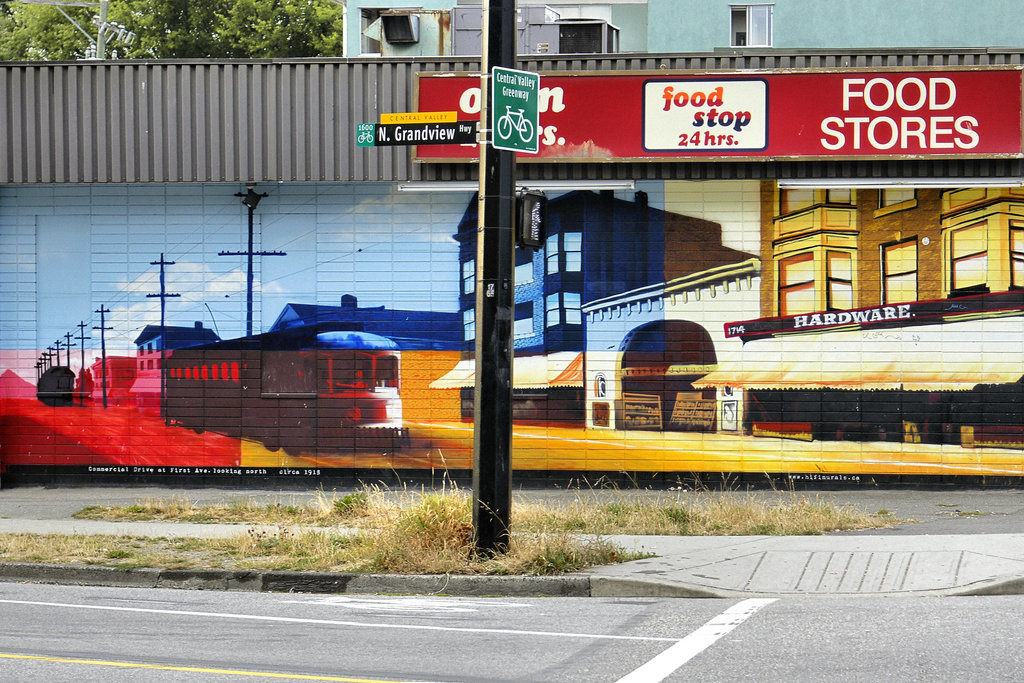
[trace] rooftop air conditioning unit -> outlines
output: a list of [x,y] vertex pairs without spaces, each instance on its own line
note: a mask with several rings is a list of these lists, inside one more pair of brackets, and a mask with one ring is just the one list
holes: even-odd
[[563,19],[558,22],[559,30],[559,53],[613,53],[618,52],[619,37],[619,29],[603,20],[587,19]]
[[380,18],[384,39],[387,43],[396,44],[410,44],[419,42],[419,16],[411,13],[401,13],[387,14],[381,13]]

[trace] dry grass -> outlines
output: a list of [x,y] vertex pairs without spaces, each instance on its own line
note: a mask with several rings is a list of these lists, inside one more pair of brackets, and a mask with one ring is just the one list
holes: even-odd
[[679,496],[674,500],[645,501],[626,498],[602,502],[589,502],[578,499],[554,506],[548,505],[520,504],[513,508],[513,527],[525,531],[546,531],[565,530],[596,534],[673,535],[812,535],[828,532],[875,528],[893,525],[898,520],[886,515],[871,515],[853,506],[837,506],[819,497],[810,498],[794,493],[778,494],[769,498],[752,493],[738,494],[704,492]]
[[513,535],[508,552],[491,558],[474,556],[472,545],[472,502],[468,493],[452,487],[436,492],[368,488],[339,497],[320,493],[305,505],[259,504],[251,500],[201,507],[182,497],[143,501],[125,508],[89,507],[76,516],[116,520],[172,520],[186,522],[232,522],[247,525],[230,539],[155,539],[119,537],[0,535],[0,561],[48,562],[131,567],[258,569],[400,573],[519,574],[555,574],[637,558],[600,538],[610,534],[718,535],[776,534],[810,534],[893,525],[897,520],[888,515],[874,514],[793,493],[775,493],[769,497],[752,493],[687,492],[654,500],[638,498],[625,492],[582,492],[571,501],[548,504],[518,501],[513,507]]
[[322,492],[304,505],[288,504],[277,502],[269,505],[252,500],[236,499],[213,505],[197,505],[187,498],[175,495],[168,499],[145,499],[125,507],[101,506],[88,506],[75,514],[74,518],[131,521],[172,521],[190,523],[274,524],[312,526],[332,526],[342,522],[356,522],[369,510],[371,493],[383,494],[380,489],[368,489],[340,496],[328,496]]
[[[22,534],[0,535],[0,561],[14,561],[85,564],[125,567],[264,569],[311,571],[344,571],[415,574],[555,574],[639,558],[597,538],[582,538],[569,533],[515,535],[506,553],[493,557],[478,557],[473,553],[470,498],[457,490],[419,495],[407,501],[385,496],[375,504],[370,499],[384,492],[363,492],[354,498],[317,499],[307,509],[273,505],[257,511],[250,522],[327,520],[357,522],[360,529],[322,529],[281,525],[272,530],[251,526],[234,537],[223,539],[153,539],[133,537],[43,536]],[[89,509],[84,516],[112,519],[183,519],[230,519],[239,514],[239,506],[233,504],[211,510],[192,507],[180,499],[165,503],[153,501],[128,507],[125,511]]]
[[[664,535],[802,535],[890,526],[899,521],[883,511],[872,515],[853,506],[838,506],[818,495],[811,497],[795,492],[683,491],[653,499],[643,499],[624,491],[582,491],[567,502],[543,503],[515,500],[511,523],[514,532]],[[316,527],[345,527],[391,533],[402,527],[406,533],[436,526],[439,520],[465,519],[463,527],[448,530],[452,538],[470,535],[470,494],[451,485],[438,492],[369,486],[341,496],[321,492],[304,504],[265,503],[240,499],[213,505],[198,506],[187,498],[147,499],[126,507],[90,506],[75,514],[76,518],[127,521],[155,520],[194,523],[222,523]]]

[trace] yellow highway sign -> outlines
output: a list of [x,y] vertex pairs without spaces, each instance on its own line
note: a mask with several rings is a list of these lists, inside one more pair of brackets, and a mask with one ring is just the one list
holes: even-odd
[[451,123],[457,121],[457,111],[443,111],[441,112],[416,112],[394,113],[381,113],[380,118],[380,124],[393,124],[402,123],[406,124],[415,123]]

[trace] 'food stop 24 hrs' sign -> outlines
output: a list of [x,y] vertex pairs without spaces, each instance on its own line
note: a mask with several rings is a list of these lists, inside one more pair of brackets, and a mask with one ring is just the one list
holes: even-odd
[[768,89],[765,79],[700,80],[659,80],[644,82],[643,146],[645,150],[653,152],[686,151],[761,151],[767,147]]
[[539,74],[500,67],[494,67],[491,72],[492,107],[491,112],[491,137],[492,145],[495,149],[533,153],[537,153],[539,145],[539,103],[540,78]]

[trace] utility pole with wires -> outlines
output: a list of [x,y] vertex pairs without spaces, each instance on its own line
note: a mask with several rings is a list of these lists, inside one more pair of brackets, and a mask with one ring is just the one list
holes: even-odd
[[[55,341],[56,358],[57,360],[57,366],[61,366],[61,359],[60,352],[63,347],[63,342],[59,339]],[[69,358],[70,356],[70,350],[69,352]]]
[[79,395],[80,399],[80,404],[84,404],[85,394],[84,374],[86,366],[85,361],[85,341],[92,338],[84,335],[84,331],[86,327],[86,323],[82,321],[77,325],[80,330],[79,335],[75,338],[80,342],[81,356],[81,366],[79,375],[80,389]]
[[159,261],[150,262],[150,265],[160,265],[160,292],[156,294],[146,294],[147,298],[160,298],[160,376],[161,414],[167,423],[166,398],[166,298],[180,297],[180,293],[167,293],[165,282],[165,266],[174,265],[176,262],[166,261],[162,252]]
[[71,350],[74,346],[72,342],[73,336],[71,332],[67,332],[64,336],[67,350],[67,367],[70,368],[71,362],[70,356]]
[[248,208],[248,249],[243,252],[220,251],[217,256],[247,256],[247,296],[246,337],[253,335],[253,320],[254,256],[286,256],[286,252],[276,251],[254,251],[254,211],[262,198],[266,197],[268,193],[255,193],[254,185],[249,184],[246,193],[237,192],[234,196],[242,198],[242,204]]
[[101,308],[95,311],[100,314],[100,324],[98,327],[94,326],[93,329],[100,331],[101,339],[101,382],[102,402],[104,409],[107,408],[107,390],[106,367],[105,332],[114,328],[105,326],[105,314],[112,312],[102,304]]
[[[33,4],[53,6],[89,40],[91,45],[92,57],[98,60],[103,60],[107,58],[107,44],[114,39],[127,46],[132,44],[138,36],[123,25],[108,19],[109,0],[90,1],[82,0],[19,0],[25,4]],[[92,23],[98,31],[95,38],[62,8],[64,7],[77,7],[94,8],[98,10],[98,14],[92,18]]]

